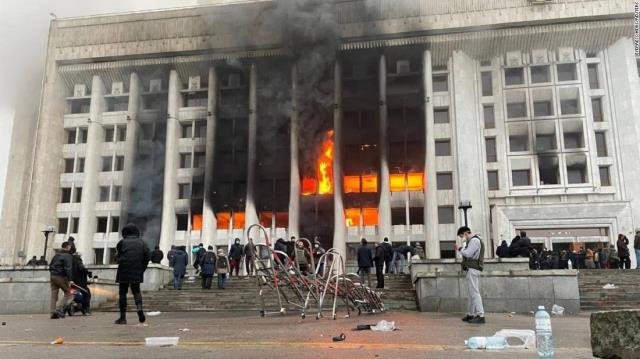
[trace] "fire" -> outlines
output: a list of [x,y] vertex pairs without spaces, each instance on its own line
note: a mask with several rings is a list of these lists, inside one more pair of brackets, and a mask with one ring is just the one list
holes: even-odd
[[316,178],[303,178],[302,185],[302,195],[325,194],[333,194],[333,168],[334,146],[334,140],[333,138],[334,132],[331,130],[326,133],[325,138],[322,144],[320,155],[317,161],[316,170]]

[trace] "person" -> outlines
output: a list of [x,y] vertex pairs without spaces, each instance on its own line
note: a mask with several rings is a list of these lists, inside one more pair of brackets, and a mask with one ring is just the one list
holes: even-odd
[[370,276],[370,269],[373,265],[373,257],[371,251],[368,247],[366,238],[361,238],[361,244],[357,250],[357,254],[358,272],[360,276],[361,285],[365,285],[365,278],[369,287],[371,287]]
[[609,268],[614,269],[618,269],[620,265],[620,259],[618,253],[618,252],[613,244],[611,244],[609,250]]
[[532,270],[548,269],[546,261],[542,265],[541,263],[544,253],[545,252],[543,252],[539,254],[536,249],[532,247],[530,251],[529,264],[529,268]]
[[245,261],[246,271],[248,275],[254,275],[255,269],[255,254],[256,248],[255,250],[255,245],[252,238],[249,238],[247,243],[244,247]]
[[500,258],[505,258],[509,256],[509,247],[507,244],[506,240],[504,240],[500,243],[502,244],[496,249],[496,255]]
[[32,259],[29,260],[26,264],[26,266],[37,266],[38,260],[37,261],[37,256],[33,256]]
[[531,241],[526,232],[524,231],[520,231],[521,245],[521,247],[526,247],[528,250],[531,246]]
[[466,277],[468,288],[468,306],[467,315],[462,320],[469,323],[485,324],[484,312],[479,281],[480,273],[483,269],[484,245],[478,234],[472,234],[471,229],[466,226],[461,226],[457,232],[457,236],[461,239],[466,240],[466,245],[463,249],[462,246],[455,245],[455,249],[460,252],[463,258],[462,263],[462,268],[466,273]]
[[240,268],[242,261],[243,251],[243,247],[240,243],[240,239],[235,237],[235,243],[231,247],[229,254],[229,258],[230,266],[229,277],[233,274],[235,268],[235,275],[238,276]]
[[399,247],[394,247],[396,248],[393,248],[392,266],[394,271],[394,274],[397,275],[404,273],[405,259],[405,254],[402,253]]
[[[63,242],[60,249],[55,251],[57,252],[52,259],[49,267],[50,277],[50,307],[51,319],[59,319],[64,317],[73,299],[70,287],[73,283],[71,280],[72,276],[72,258],[70,253],[69,255],[70,245],[68,242]],[[62,290],[64,294],[64,299],[62,303],[62,307],[57,306],[59,290]]]
[[569,259],[568,254],[566,250],[561,250],[559,258],[559,269],[568,269],[568,261]]
[[212,278],[215,270],[216,257],[216,253],[213,252],[213,246],[209,245],[202,259],[201,263],[202,285],[202,289],[211,289],[212,282]]
[[417,242],[414,248],[415,254],[418,258],[419,259],[426,259],[426,257],[425,252],[420,243],[421,242]]
[[630,252],[628,247],[629,241],[627,237],[623,234],[619,234],[617,243],[618,255],[620,260],[619,269],[630,269]]
[[173,285],[174,289],[178,290],[182,290],[182,282],[184,277],[186,273],[186,269],[189,261],[185,246],[179,246],[174,253],[170,262],[169,266],[173,268],[173,277],[174,275]]
[[298,268],[303,274],[308,274],[309,264],[311,260],[309,252],[304,247],[304,243],[301,239],[295,243],[294,258],[295,262]]
[[594,254],[593,250],[592,250],[589,248],[586,249],[585,260],[585,265],[586,269],[595,269]]
[[198,274],[200,270],[200,265],[202,258],[204,255],[206,251],[204,247],[203,243],[199,243],[199,245],[192,251],[195,255],[193,267],[196,269],[196,274]]
[[609,251],[610,253],[609,247],[605,244],[600,248],[598,259],[599,257],[600,267],[602,269],[609,269]]
[[509,257],[516,257],[519,255],[519,251],[520,245],[519,243],[521,239],[520,236],[516,235],[512,240],[509,246]]
[[144,279],[144,274],[150,260],[150,251],[148,247],[141,238],[140,232],[135,224],[129,223],[122,229],[121,233],[123,238],[116,244],[116,261],[118,265],[116,276],[116,282],[119,283],[119,302],[120,316],[114,323],[122,325],[127,324],[126,317],[127,302],[126,298],[129,287],[133,295],[138,317],[140,323],[144,323],[146,319],[143,310],[143,303],[140,286]]
[[636,261],[637,265],[636,269],[640,269],[640,229],[636,229],[634,240],[634,249],[636,256]]
[[74,254],[75,254],[77,250],[76,251],[75,238],[71,236],[67,240],[70,245],[69,254],[73,255]]
[[320,244],[320,243],[317,236],[314,240],[314,244],[313,253],[314,261],[315,263],[318,268],[318,274],[321,276],[325,275],[324,274],[324,263],[320,263],[320,258],[324,255],[326,251],[325,250]]
[[283,238],[278,238],[274,246],[274,250],[282,253],[277,253],[278,257],[282,263],[282,265],[286,265],[285,260],[285,256],[287,253],[287,245],[284,240]]
[[[72,280],[78,288],[82,293],[82,301],[80,309],[83,315],[90,315],[91,313],[90,305],[91,297],[91,293],[88,284],[88,278],[92,277],[92,272],[88,271],[84,265],[80,253],[75,253],[77,254],[72,255]],[[72,315],[70,307],[68,314]]]
[[375,255],[374,260],[375,264],[377,284],[376,287],[380,289],[384,288],[384,273],[385,253],[385,249],[383,243],[378,243],[375,248]]
[[44,256],[41,256],[39,260],[37,261],[36,265],[39,266],[47,266],[48,264],[48,262],[46,260]]
[[227,273],[231,272],[229,268],[229,263],[223,249],[218,249],[218,255],[216,259],[216,271],[218,278],[218,289],[226,289],[225,285]]
[[151,262],[156,264],[160,264],[164,257],[164,254],[162,250],[160,250],[159,246],[155,246],[154,250],[151,254]]
[[580,248],[577,254],[577,262],[578,260],[577,268],[580,269],[585,269],[586,267],[585,262],[586,256],[586,252],[584,248],[585,247],[580,247]]
[[600,256],[598,248],[597,247],[595,251],[593,251],[594,258],[593,259],[595,269],[601,269],[600,267],[600,263],[599,256]]
[[177,250],[175,245],[171,245],[171,248],[167,254],[167,258],[169,262],[170,262],[175,254],[176,250]]
[[384,237],[382,244],[383,248],[385,252],[385,260],[384,258],[385,266],[385,274],[387,274],[390,272],[392,260],[393,260],[393,248],[389,241],[388,237]]

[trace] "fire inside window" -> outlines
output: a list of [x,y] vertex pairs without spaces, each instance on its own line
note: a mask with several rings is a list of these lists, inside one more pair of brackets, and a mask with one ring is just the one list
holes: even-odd
[[315,170],[316,170],[315,178],[311,177],[304,177],[302,181],[302,195],[312,195],[317,194],[321,195],[333,193],[333,163],[334,147],[333,130],[329,130],[325,135],[319,156],[316,162]]
[[406,190],[411,191],[421,191],[425,188],[424,183],[424,173],[401,173],[397,174],[390,174],[390,188],[391,192],[401,192],[405,191],[405,184],[406,186]]
[[230,212],[216,212],[217,226],[218,229],[230,229],[231,225],[231,222],[233,222],[233,229],[244,229],[245,220],[245,216],[244,212],[234,212],[232,218]]
[[378,208],[349,208],[345,210],[345,222],[347,227],[357,227],[361,225],[367,226],[371,226],[378,225]]
[[275,228],[286,228],[288,225],[288,212],[260,212],[259,215],[260,224],[268,229],[272,227],[274,216],[275,218]]
[[378,190],[378,178],[377,174],[368,174],[360,176],[344,176],[344,193],[376,193]]
[[192,219],[192,230],[201,230],[202,228],[202,214],[193,214]]

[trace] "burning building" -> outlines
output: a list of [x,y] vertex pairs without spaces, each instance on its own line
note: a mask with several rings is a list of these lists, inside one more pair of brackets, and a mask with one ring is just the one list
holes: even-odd
[[2,263],[15,263],[20,255],[39,255],[42,249],[42,226],[55,224],[55,245],[73,235],[87,262],[105,263],[111,261],[119,230],[127,221],[141,225],[147,242],[167,251],[171,245],[210,244],[224,247],[253,223],[262,223],[275,237],[319,237],[323,244],[350,254],[362,236],[376,242],[387,236],[394,244],[422,241],[428,258],[454,257],[455,228],[465,222],[457,203],[470,200],[469,224],[491,247],[514,236],[517,230],[527,230],[534,243],[558,250],[580,243],[592,246],[613,241],[618,233],[631,234],[640,224],[640,191],[639,148],[640,86],[633,41],[633,0],[449,1],[417,0],[277,0],[244,2],[151,12],[52,20],[43,97],[32,151],[27,141],[13,140],[12,154],[33,152],[33,156],[12,158],[3,210],[0,242]]

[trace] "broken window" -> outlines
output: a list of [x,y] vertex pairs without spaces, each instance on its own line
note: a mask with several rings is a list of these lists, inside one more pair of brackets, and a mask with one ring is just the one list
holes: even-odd
[[557,150],[558,146],[557,145],[556,130],[555,121],[544,121],[535,123],[535,131],[536,151],[541,152],[552,151]]
[[555,185],[560,183],[559,166],[559,161],[557,156],[538,156],[538,167],[540,179],[540,185]]
[[558,81],[562,82],[565,81],[574,81],[577,79],[576,68],[576,64],[574,63],[567,63],[563,64],[557,64],[556,68],[557,70]]
[[567,178],[569,184],[576,184],[587,183],[587,167],[586,156],[583,154],[566,154],[566,160]]
[[506,68],[504,69],[505,77],[505,82],[506,86],[519,85],[524,84],[524,68],[520,67],[517,67],[513,68]]
[[551,82],[550,77],[549,66],[545,65],[543,66],[532,66],[530,67],[531,77],[531,82],[535,84],[540,83],[547,83]]
[[516,124],[510,124],[508,128],[509,128],[509,147],[511,152],[529,151],[529,123],[518,123]]
[[584,148],[583,124],[581,120],[569,120],[562,123],[564,143],[564,149],[575,149]]
[[176,230],[179,231],[187,231],[188,229],[188,214],[184,213],[186,214],[176,214]]

